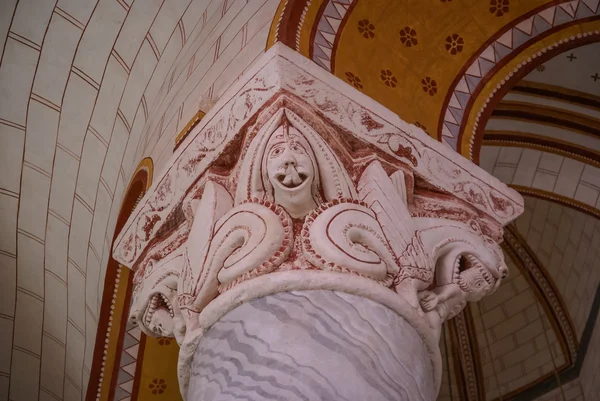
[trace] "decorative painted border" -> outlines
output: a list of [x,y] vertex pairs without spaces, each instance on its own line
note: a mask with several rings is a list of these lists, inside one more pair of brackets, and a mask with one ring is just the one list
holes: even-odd
[[308,9],[314,2],[322,1],[324,0],[281,0],[272,22],[267,40],[266,50],[273,46],[276,42],[280,42],[293,49],[300,51],[300,39],[301,31]]
[[[109,309],[107,326],[102,334],[98,329],[98,336],[104,334],[105,341],[100,344],[96,344],[95,354],[99,345],[103,348],[101,362],[94,358],[93,365],[100,364],[100,372],[97,381],[97,391],[95,401],[117,400],[121,400],[123,390],[119,391],[120,385],[130,385],[125,381],[119,381],[119,372],[122,367],[121,362],[122,358],[124,334],[126,321],[126,315],[128,306],[127,302],[131,294],[131,272],[119,265],[116,271],[116,275],[113,282],[113,294],[109,299],[103,298],[103,306],[108,305]],[[88,390],[88,399],[90,399],[91,390]],[[90,382],[88,389],[92,388]]]
[[[514,84],[519,81],[537,66],[566,51],[583,45],[600,41],[600,15],[591,21],[582,22],[580,26],[569,26],[552,34],[545,46],[540,43],[534,44],[538,46],[525,51],[516,58],[508,61],[502,68],[502,72],[497,73],[487,84],[486,91],[487,97],[484,97],[483,92],[479,93],[477,98],[473,98],[474,106],[469,109],[463,122],[464,128],[461,132],[459,139],[462,154],[477,163],[484,129],[495,107],[498,103]],[[479,110],[476,115],[475,110]]]
[[[133,375],[128,372],[135,371],[139,338],[141,333],[137,333],[127,326],[127,316],[132,288],[133,273],[110,257],[107,266],[100,314],[96,337],[92,367],[86,397],[86,401],[99,401],[120,400],[129,396],[134,385]],[[139,164],[125,192],[117,220],[113,237],[113,243],[122,228],[147,190],[151,186],[153,173],[153,163],[151,158],[145,158]],[[120,375],[121,370],[127,374]]]
[[[328,71],[333,73],[335,64],[334,56],[340,34],[343,29],[346,20],[358,0],[281,0],[272,23],[269,34],[266,49],[270,48],[274,43],[278,41],[308,57],[321,67]],[[303,32],[303,27],[309,13],[309,20],[312,24],[309,32]]]
[[[136,375],[141,360],[140,356],[143,352],[143,340],[141,330],[136,326],[129,324],[127,321],[130,303],[128,301],[121,310],[121,321],[126,323],[125,331],[119,340],[122,342],[120,355],[117,359],[119,362],[117,370],[115,367],[117,381],[116,386],[111,384],[111,395],[114,391],[114,401],[129,400],[135,400],[133,393],[138,386],[139,380]],[[132,288],[131,279],[122,282],[127,284],[128,292],[125,301],[131,300],[131,290]],[[128,269],[124,267],[120,266],[120,271],[124,274]]]
[[502,100],[495,105],[490,117],[500,118],[504,120],[521,120],[547,126],[558,127],[600,139],[600,120],[588,115],[556,107],[520,101],[506,100]]
[[334,62],[333,58],[339,37],[344,25],[345,18],[349,13],[358,0],[328,0],[323,4],[321,13],[315,26],[313,27],[314,31],[311,37],[310,58],[321,67],[330,72],[334,72]]
[[542,39],[550,33],[572,25],[595,16],[600,16],[600,3],[595,0],[564,1],[558,5],[554,2],[537,9],[515,21],[490,43],[486,43],[473,59],[463,68],[463,72],[457,76],[448,93],[442,109],[438,131],[438,139],[460,153],[462,149],[460,138],[465,126],[465,115],[468,115],[474,100],[499,68],[504,65],[524,48],[534,42]]
[[523,211],[520,196],[497,179],[479,169],[475,169],[470,162],[433,139],[421,130],[401,120],[398,116],[292,50],[282,44],[274,46],[237,81],[202,120],[171,158],[169,166],[131,216],[117,240],[113,256],[123,264],[132,267],[155,234],[163,227],[168,227],[187,192],[206,170],[227,148],[238,135],[249,127],[257,113],[279,98],[283,102],[288,91],[340,129],[348,133],[347,139],[355,138],[370,144],[385,154],[411,166],[415,174],[437,188],[469,203],[502,225],[511,221]]
[[595,110],[600,111],[600,96],[596,96],[591,94],[559,86],[536,82],[522,80],[510,89],[510,92],[514,92],[532,97],[550,99],[564,103],[592,109]]
[[471,311],[470,306],[467,306],[462,312],[449,321],[449,327],[451,334],[452,346],[457,355],[455,359],[458,366],[457,379],[459,373],[462,380],[464,394],[461,394],[461,400],[466,401],[479,401],[485,399],[485,384],[483,377],[479,348]]

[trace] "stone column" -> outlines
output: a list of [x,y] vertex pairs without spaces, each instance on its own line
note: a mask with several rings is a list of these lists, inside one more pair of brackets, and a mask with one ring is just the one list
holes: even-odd
[[391,309],[369,299],[342,292],[317,290],[285,292],[254,299],[239,306],[226,314],[205,333],[196,350],[192,365],[188,400],[261,400],[270,399],[291,401],[300,400],[434,400],[436,395],[432,364],[428,350],[418,332],[406,320]]
[[116,242],[114,258],[135,271],[133,300],[130,319],[149,335],[174,336],[180,345],[179,373],[182,395],[190,401],[227,400],[435,400],[440,385],[441,359],[438,344],[442,323],[460,312],[467,302],[474,302],[496,290],[507,271],[499,244],[504,226],[523,212],[522,199],[517,193],[418,129],[289,49],[277,44],[231,87],[174,154],[167,169],[137,207]]

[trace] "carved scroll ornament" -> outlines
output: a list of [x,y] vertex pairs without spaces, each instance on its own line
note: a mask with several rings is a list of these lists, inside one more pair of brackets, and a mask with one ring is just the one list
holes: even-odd
[[421,314],[426,314],[436,336],[442,322],[458,313],[468,301],[474,301],[496,289],[506,269],[496,243],[482,233],[478,223],[472,219],[463,223],[443,218],[412,217],[408,198],[414,198],[411,171],[405,164],[389,164],[375,155],[351,164],[341,162],[352,160],[352,155],[337,143],[336,150],[299,114],[303,109],[275,106],[266,112],[270,117],[255,127],[256,134],[247,138],[236,167],[226,177],[205,179],[201,186],[201,196],[188,199],[186,207],[190,210],[187,237],[182,247],[161,262],[149,259],[138,270],[160,276],[152,285],[150,276],[138,281],[131,317],[149,334],[167,336],[201,328],[200,314],[206,306],[241,283],[263,275],[286,271],[330,271],[362,277],[395,291]]

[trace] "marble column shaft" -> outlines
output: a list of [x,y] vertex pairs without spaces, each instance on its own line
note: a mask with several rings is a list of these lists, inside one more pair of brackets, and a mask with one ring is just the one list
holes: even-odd
[[194,357],[187,401],[270,400],[293,401],[350,401],[359,400],[382,401],[433,401],[436,393],[427,350],[420,336],[401,316],[384,306],[362,297],[338,292],[317,290],[286,292],[255,299],[232,310],[211,327],[200,341]]

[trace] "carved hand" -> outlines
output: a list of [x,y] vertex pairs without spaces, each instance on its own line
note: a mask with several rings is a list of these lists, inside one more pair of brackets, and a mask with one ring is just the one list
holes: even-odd
[[437,306],[438,302],[438,297],[435,293],[428,291],[419,292],[420,304],[422,308],[425,312],[428,312],[432,310]]

